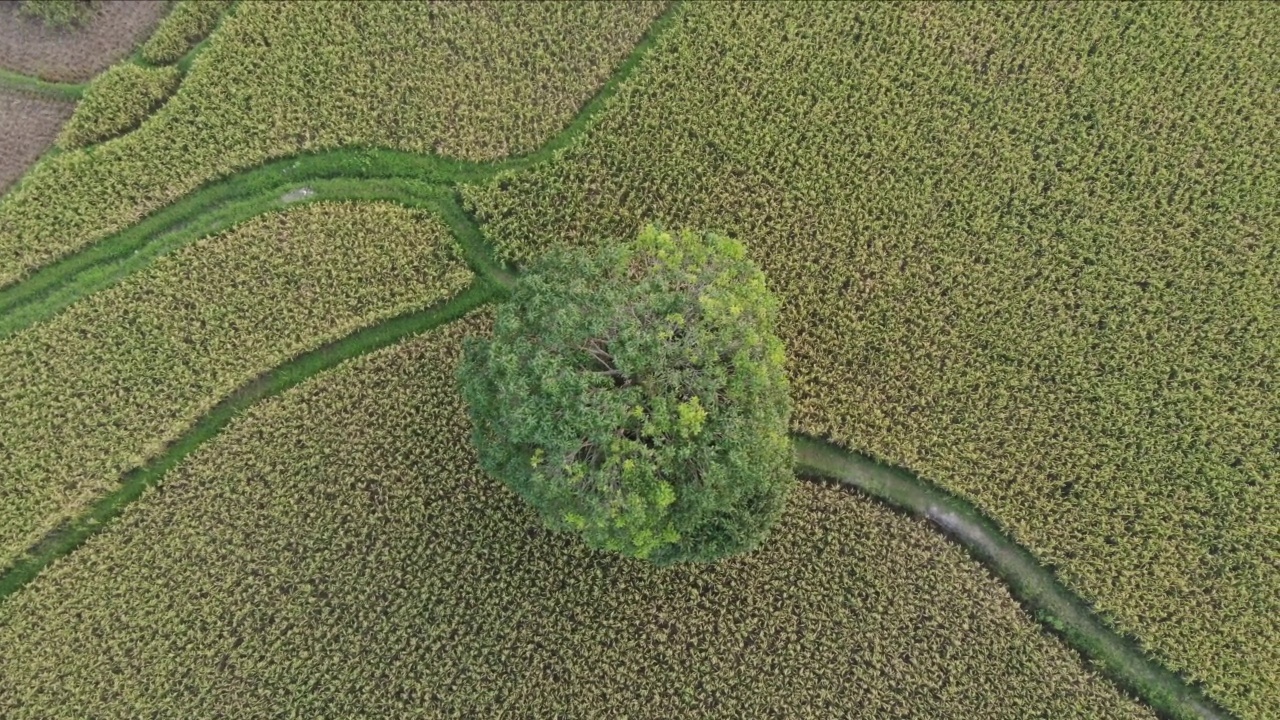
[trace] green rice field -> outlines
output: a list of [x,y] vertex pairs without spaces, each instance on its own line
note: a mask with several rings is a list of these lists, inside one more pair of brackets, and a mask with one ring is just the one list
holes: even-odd
[[[80,85],[0,65],[0,91],[77,104],[48,149],[0,199],[0,717],[1061,718],[1272,718],[1280,715],[1280,6],[1260,3],[297,2],[178,0],[124,59]],[[716,563],[662,567],[587,548],[577,537],[544,529],[535,511],[479,466],[456,376],[465,337],[486,336],[513,282],[550,250],[621,242],[649,222],[738,238],[779,300],[799,478],[778,524],[758,550]]]

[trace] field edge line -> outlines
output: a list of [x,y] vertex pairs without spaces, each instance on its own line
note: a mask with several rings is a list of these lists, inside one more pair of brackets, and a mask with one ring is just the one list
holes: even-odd
[[[679,15],[683,3],[678,0],[669,5],[651,24],[642,38],[562,130],[530,153],[483,161],[475,161],[447,156],[375,147],[350,146],[264,158],[259,164],[201,182],[197,187],[165,205],[144,213],[137,221],[114,232],[103,234],[78,247],[16,272],[13,278],[0,283],[0,308],[22,302],[23,286],[50,268],[73,261],[81,255],[92,255],[97,247],[129,234],[177,206],[196,206],[185,213],[190,216],[200,213],[200,206],[235,196],[238,186],[259,184],[266,181],[303,183],[314,180],[397,177],[444,185],[487,182],[503,173],[517,171],[551,159],[555,153],[573,142],[599,113]],[[7,202],[26,175],[0,196],[0,203]],[[0,88],[5,85],[5,71],[0,70]],[[234,12],[235,5],[221,19]],[[130,247],[146,245],[144,240]],[[208,41],[208,36],[193,52]],[[17,76],[22,83],[27,76]]]
[[62,101],[75,102],[79,100],[88,83],[66,83],[47,81],[31,75],[27,75],[6,69],[0,67],[0,89]]
[[1237,720],[1235,716],[1214,702],[1200,687],[1172,671],[1140,649],[1136,641],[1110,626],[1085,600],[1063,584],[1050,569],[1041,564],[1030,551],[1007,536],[994,522],[970,503],[904,469],[889,465],[827,441],[799,433],[792,433],[798,470],[883,502],[911,516],[929,521],[938,531],[959,544],[1007,586],[1011,594],[1044,629],[1061,638],[1110,679],[1161,715],[1176,720]]
[[[236,196],[219,196],[191,208],[186,199],[119,234],[111,236],[81,252],[45,266],[21,283],[0,291],[0,340],[53,316],[84,297],[112,287],[155,262],[158,258],[267,214],[288,211],[304,205],[325,202],[391,202],[413,209],[437,210],[431,201],[449,192],[449,186],[397,178],[333,179],[284,183]],[[288,198],[291,192],[305,189],[311,193],[299,198]]]
[[182,435],[168,443],[163,451],[144,465],[124,473],[117,488],[99,498],[84,512],[50,532],[0,574],[0,603],[23,588],[47,567],[72,552],[104,527],[150,487],[157,485],[165,474],[207,441],[219,435],[232,420],[257,403],[280,394],[319,374],[348,361],[429,331],[460,318],[493,300],[498,292],[489,281],[477,276],[466,289],[446,300],[369,325],[300,355],[257,376],[227,396],[190,426]]

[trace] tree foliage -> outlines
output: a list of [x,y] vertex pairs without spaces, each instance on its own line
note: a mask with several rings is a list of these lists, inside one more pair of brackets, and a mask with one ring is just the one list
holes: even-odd
[[922,524],[863,496],[798,482],[766,546],[732,562],[663,568],[588,549],[579,541],[532,529],[534,510],[484,475],[468,445],[469,422],[454,384],[462,336],[489,332],[488,310],[352,360],[254,406],[186,458],[93,538],[0,604],[0,716],[8,720],[169,717],[552,718],[926,718],[1155,720],[1154,715],[1083,664],[1075,653],[1038,627],[995,578],[959,546]]
[[577,250],[552,255],[519,281],[509,302],[500,311],[492,340],[470,342],[461,376],[482,464],[538,509],[551,527],[580,532],[589,545],[660,563],[712,560],[754,547],[778,517],[794,472],[788,433],[790,405],[782,345],[774,333],[778,305],[740,243],[714,234],[668,233],[649,226],[634,243],[616,245],[593,255]]

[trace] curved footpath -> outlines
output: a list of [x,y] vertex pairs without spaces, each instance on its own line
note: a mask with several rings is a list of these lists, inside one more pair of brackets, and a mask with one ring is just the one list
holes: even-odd
[[996,524],[968,502],[900,468],[889,466],[866,456],[805,435],[793,434],[798,470],[834,480],[841,485],[863,493],[931,523],[962,546],[1009,585],[1012,595],[1041,623],[1048,626],[1112,677],[1162,714],[1174,718],[1204,718],[1223,719],[1233,717],[1204,696],[1202,692],[1145,655],[1131,639],[1123,637],[1105,623],[1081,598],[1062,584],[1051,571],[1039,563],[1032,554],[1003,533]]
[[[269,165],[208,188],[157,213],[130,228],[37,271],[22,282],[0,290],[0,340],[39,321],[51,317],[79,299],[106,288],[151,264],[156,259],[198,239],[222,232],[260,214],[296,205],[325,201],[390,201],[409,207],[431,210],[453,220],[450,224],[457,238],[468,245],[468,259],[495,276],[507,277],[507,270],[489,260],[489,255],[481,250],[479,232],[469,232],[457,219],[462,216],[449,185],[422,179],[434,177],[428,172],[402,177],[363,177],[356,168],[391,173],[396,169],[377,164],[354,166],[351,175],[330,177],[321,173],[338,171],[345,164],[325,162],[314,165],[302,159]],[[367,155],[378,158],[380,153],[343,153],[347,161]],[[310,180],[279,180],[300,175]],[[313,172],[289,173],[289,169],[308,169]],[[334,155],[325,155],[321,160],[335,160]]]
[[52,82],[0,68],[0,88],[32,94],[57,100],[70,101],[74,102],[80,98],[88,83],[64,83]]
[[[477,277],[470,287],[451,300],[370,326],[299,356],[249,382],[223,400],[147,464],[123,475],[119,489],[101,499],[78,519],[50,533],[0,577],[0,602],[19,590],[59,557],[71,552],[200,445],[217,435],[235,417],[253,404],[276,395],[340,363],[420,334],[504,297],[516,273],[494,257],[475,221],[462,208],[454,186],[464,182],[481,182],[547,159],[581,132],[675,17],[674,9],[663,15],[613,76],[562,133],[531,155],[488,163],[473,163],[385,150],[339,150],[278,160],[212,183],[134,225],[44,267],[20,281],[0,289],[0,339],[54,314],[80,298],[109,286],[172,250],[265,212],[300,203],[328,200],[383,200],[436,212],[447,224]],[[822,476],[933,523],[999,576],[1032,615],[1165,717],[1217,719],[1232,718],[1193,686],[1141,652],[1135,643],[1117,633],[1047,569],[970,504],[906,471],[798,433],[794,436],[799,472]],[[10,82],[0,74],[0,86]]]

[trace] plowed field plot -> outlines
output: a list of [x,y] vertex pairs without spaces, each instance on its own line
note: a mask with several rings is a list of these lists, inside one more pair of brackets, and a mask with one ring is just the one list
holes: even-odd
[[127,55],[140,45],[169,9],[170,3],[155,0],[108,0],[96,2],[80,29],[48,28],[37,18],[25,17],[19,13],[20,0],[0,0],[0,68],[57,82],[84,82]]
[[26,172],[34,161],[52,145],[62,126],[72,113],[74,106],[68,102],[36,97],[26,94],[0,89],[0,127],[4,128],[5,137],[0,146],[0,192],[5,190]]

